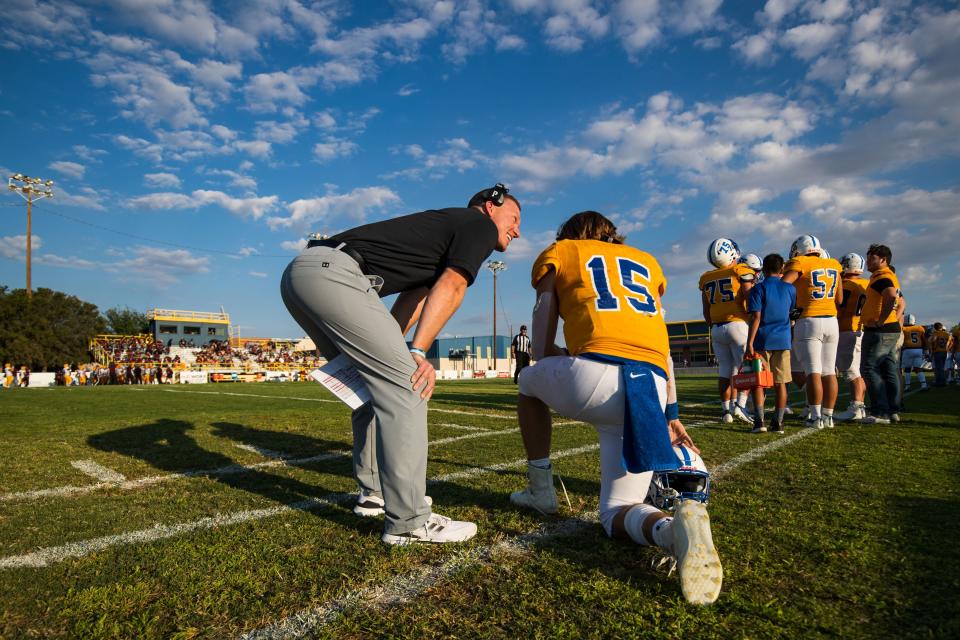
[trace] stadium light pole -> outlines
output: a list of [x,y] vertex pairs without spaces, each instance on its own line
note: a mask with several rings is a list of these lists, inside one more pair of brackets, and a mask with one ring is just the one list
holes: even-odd
[[493,370],[497,371],[497,357],[496,334],[496,294],[497,278],[498,272],[506,269],[507,265],[502,261],[488,261],[486,266],[493,274],[493,333],[492,337],[493,349]]
[[8,178],[8,188],[17,193],[27,201],[26,250],[26,289],[28,298],[32,298],[31,268],[32,264],[32,204],[34,200],[53,196],[53,180],[45,180],[41,178],[27,176],[20,173],[16,173]]

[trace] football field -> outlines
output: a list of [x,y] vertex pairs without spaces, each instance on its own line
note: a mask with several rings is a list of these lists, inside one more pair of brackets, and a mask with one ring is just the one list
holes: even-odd
[[909,395],[901,424],[878,426],[840,425],[831,430],[803,430],[797,417],[787,421],[787,434],[750,434],[748,424],[720,424],[713,377],[678,379],[681,416],[714,476],[710,507],[715,542],[726,571],[723,590],[716,604],[701,608],[684,603],[676,576],[650,567],[656,551],[607,538],[597,521],[599,463],[595,432],[589,424],[556,418],[552,458],[568,494],[557,517],[513,509],[507,495],[525,484],[525,461],[515,414],[516,388],[510,380],[440,382],[430,406],[428,485],[437,513],[479,523],[479,534],[466,544],[388,548],[380,542],[382,520],[353,515],[355,484],[351,477],[349,411],[316,383],[28,389],[0,394],[0,637],[114,638],[772,638],[957,638],[960,626],[960,386]]

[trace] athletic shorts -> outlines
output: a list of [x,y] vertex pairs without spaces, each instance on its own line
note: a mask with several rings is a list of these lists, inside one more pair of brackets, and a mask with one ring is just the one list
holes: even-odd
[[836,317],[827,317],[821,318],[810,317],[797,319],[794,336],[794,344],[804,370],[807,374],[836,375],[835,369],[839,335],[839,330]]
[[748,325],[744,322],[734,321],[719,325],[714,325],[711,330],[712,347],[718,362],[718,376],[722,378],[732,378],[737,372],[743,361],[748,334]]
[[844,377],[848,380],[854,380],[861,377],[860,370],[862,335],[862,331],[840,331],[836,361],[836,367],[838,374]]
[[901,365],[904,370],[913,369],[921,369],[924,363],[923,350],[919,348],[912,348],[908,349],[903,349],[901,359]]
[[792,381],[791,366],[791,354],[790,350],[778,350],[774,351],[765,351],[759,353],[764,362],[767,369],[772,372],[774,384],[785,384]]
[[[625,397],[619,365],[603,363],[578,357],[556,356],[542,359],[534,365],[524,368],[519,375],[519,393],[539,399],[564,417],[591,423],[598,432],[601,464],[600,520],[609,535],[612,530],[612,522],[617,513],[623,506],[642,503],[648,494],[652,472],[633,474],[624,469],[622,460],[623,438],[623,422],[625,414]],[[661,408],[665,407],[667,382],[660,375],[654,378]]]

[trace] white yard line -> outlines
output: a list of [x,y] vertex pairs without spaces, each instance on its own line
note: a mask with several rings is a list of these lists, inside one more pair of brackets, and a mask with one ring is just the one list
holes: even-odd
[[489,431],[489,429],[481,427],[462,425],[450,423],[436,423],[436,426],[454,429],[474,432],[485,431]]
[[75,460],[70,463],[72,467],[102,482],[114,484],[124,482],[127,478],[122,474],[106,467],[92,460]]
[[256,453],[264,457],[276,459],[285,459],[290,457],[287,455],[268,449],[254,445],[242,443],[234,443],[235,447],[249,452]]
[[[344,596],[301,611],[262,628],[250,631],[240,636],[241,640],[273,640],[312,637],[320,630],[354,609],[381,609],[408,603],[432,587],[479,563],[493,560],[497,554],[522,552],[536,544],[552,538],[571,535],[598,522],[597,511],[550,523],[531,533],[507,539],[496,544],[477,547],[457,552],[438,566],[422,565],[383,584],[350,592]],[[806,429],[788,437],[776,440],[738,456],[712,470],[710,479],[718,480],[741,466],[774,450],[791,444],[806,436],[820,432],[815,429]],[[598,448],[598,444],[552,453],[552,459],[583,453]],[[475,470],[435,478],[432,482],[469,477]],[[527,463],[524,459],[485,468],[492,471]]]

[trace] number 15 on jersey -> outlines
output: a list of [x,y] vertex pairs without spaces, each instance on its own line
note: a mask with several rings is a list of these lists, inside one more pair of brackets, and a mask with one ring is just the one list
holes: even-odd
[[[650,275],[649,269],[636,261],[621,257],[616,257],[616,271],[613,275],[618,278],[621,286],[637,296],[627,295],[623,296],[635,312],[651,315],[659,313],[656,297],[650,293],[648,286]],[[597,311],[615,311],[620,309],[620,299],[611,292],[609,284],[610,280],[607,262],[604,256],[595,255],[586,262],[586,266],[590,275],[597,297],[595,302]]]

